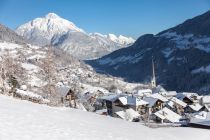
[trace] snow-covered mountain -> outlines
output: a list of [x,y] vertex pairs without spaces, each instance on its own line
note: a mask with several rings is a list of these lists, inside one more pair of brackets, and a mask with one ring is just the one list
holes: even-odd
[[87,33],[82,29],[78,28],[75,24],[65,19],[64,19],[53,13],[48,13],[45,17],[39,18],[37,18],[27,23],[20,26],[16,29],[16,32],[20,35],[26,38],[32,43],[39,46],[52,45],[63,49],[69,53],[80,59],[92,59],[100,57],[118,49],[126,47],[132,44],[135,40],[130,37],[128,38],[124,36],[121,35],[118,37],[112,34],[107,35],[103,35],[99,33]]
[[112,34],[108,34],[107,37],[108,38],[114,42],[117,43],[124,45],[132,44],[136,41],[134,39],[130,37],[126,37],[122,35],[121,35],[117,37],[116,35]]
[[141,36],[132,46],[118,50],[108,55],[94,61],[89,61],[89,64],[92,64],[97,70],[117,76],[123,77],[129,81],[142,82],[150,82],[152,73],[151,62],[152,56],[154,57],[157,80],[158,84],[161,84],[169,90],[184,91],[198,92],[202,94],[209,94],[210,90],[210,22],[210,11],[194,18],[190,19],[179,25],[170,29],[164,31],[156,35],[148,34]]
[[38,18],[37,18],[24,24],[24,25],[19,26],[16,30],[17,33],[22,36],[26,38],[36,45],[43,46],[50,44],[51,42],[52,37],[56,35],[61,35],[67,33],[68,31],[77,32],[84,32],[83,30],[75,26],[74,23],[71,22],[67,20],[61,18],[57,15],[53,13],[50,13],[45,16],[46,17]]

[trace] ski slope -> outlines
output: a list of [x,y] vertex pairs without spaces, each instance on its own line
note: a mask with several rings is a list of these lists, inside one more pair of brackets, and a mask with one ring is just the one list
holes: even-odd
[[209,140],[210,135],[210,131],[201,129],[189,128],[165,128],[153,129],[145,127],[138,123],[127,122],[119,119],[102,116],[92,113],[66,108],[57,108],[51,107],[44,105],[35,104],[27,101],[23,101],[11,98],[6,96],[0,95],[0,139],[4,140],[67,140],[131,140],[141,139],[142,140],[188,140],[186,139],[195,140]]

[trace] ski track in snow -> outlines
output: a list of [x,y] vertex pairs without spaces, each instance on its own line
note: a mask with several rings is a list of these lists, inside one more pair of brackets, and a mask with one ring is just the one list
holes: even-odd
[[164,128],[154,129],[148,128],[142,125],[137,123],[127,122],[119,119],[102,116],[95,114],[67,108],[57,108],[31,103],[27,101],[23,101],[11,98],[6,96],[0,95],[0,107],[1,105],[0,114],[0,140],[44,140],[48,139],[53,140],[65,140],[69,139],[74,140],[106,140],[110,139],[119,140],[134,140],[138,139],[149,140],[185,140],[190,138],[192,140],[205,140],[209,139],[210,135],[210,131],[201,129],[189,128]]

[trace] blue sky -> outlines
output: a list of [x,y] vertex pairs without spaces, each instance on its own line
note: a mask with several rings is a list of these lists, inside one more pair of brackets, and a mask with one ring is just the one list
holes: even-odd
[[1,23],[13,29],[22,24],[37,17],[43,16],[50,12],[54,12],[60,16],[73,22],[79,27],[83,29],[87,32],[99,32],[105,34],[110,33],[127,35],[136,38],[143,34],[148,33],[157,33],[163,30],[176,25],[186,20],[187,19],[203,13],[210,10],[210,0],[0,0],[0,23]]

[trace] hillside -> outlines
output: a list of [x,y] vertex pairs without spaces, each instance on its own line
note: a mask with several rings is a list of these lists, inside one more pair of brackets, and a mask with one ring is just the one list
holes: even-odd
[[152,55],[154,58],[155,64],[155,68],[157,79],[157,83],[162,85],[169,90],[184,91],[197,92],[201,94],[209,94],[210,90],[210,73],[209,69],[210,61],[210,36],[209,32],[210,24],[210,10],[202,15],[196,17],[192,19],[190,19],[179,25],[170,29],[164,31],[156,35],[148,34],[141,36],[132,46],[118,50],[97,60],[89,61],[87,62],[90,64],[97,70],[101,72],[125,78],[127,81],[134,82],[142,82],[146,83],[150,82],[152,70],[151,65]]
[[141,138],[151,140],[185,140],[190,138],[192,140],[208,140],[210,135],[208,130],[197,129],[189,128],[166,128],[154,129],[148,128],[142,125],[137,123],[127,122],[119,119],[102,116],[96,114],[85,112],[78,110],[67,108],[55,108],[43,105],[36,104],[25,101],[17,100],[6,96],[0,95],[0,107],[1,105],[0,114],[0,123],[1,121],[0,130],[0,138],[3,139],[15,140],[19,139],[24,140],[45,140],[47,139],[56,140],[60,139],[65,140],[69,139],[100,140],[117,140],[115,139],[124,140],[135,140]]
[[5,26],[1,24],[0,25],[0,42],[4,41],[11,42],[19,44],[23,44],[27,42],[24,38],[18,35],[13,31]]
[[[65,86],[69,86],[75,90],[79,94],[83,94],[87,92],[95,92],[98,90],[104,91],[105,93],[109,92],[108,90],[114,87],[122,91],[131,91],[137,87],[144,87],[144,85],[138,84],[132,84],[125,82],[121,79],[105,75],[98,74],[89,66],[80,61],[75,58],[70,56],[61,50],[54,48],[44,48],[36,46],[29,45],[18,45],[18,44],[3,42],[5,43],[0,43],[0,57],[1,67],[5,69],[4,72],[13,76],[17,82],[16,88],[20,88],[22,85],[26,85],[28,91],[37,93],[42,96],[48,98],[49,88],[47,88],[49,82],[49,78],[47,78],[49,75],[52,80],[51,84],[55,88],[58,83],[62,82]],[[57,94],[50,98],[53,100],[59,101],[61,95]],[[5,85],[10,84],[11,80],[9,77],[4,80]]]

